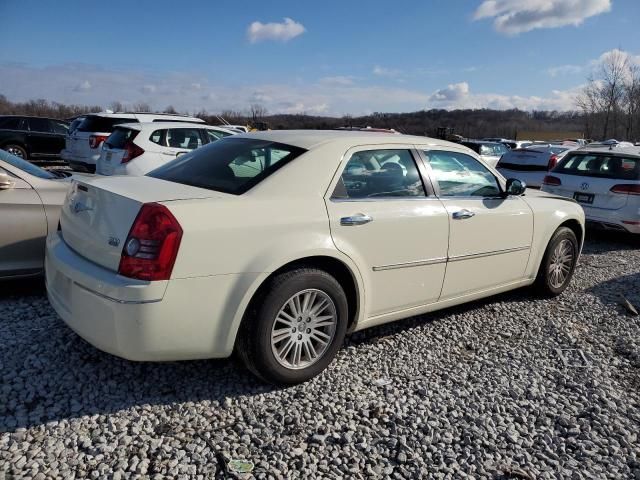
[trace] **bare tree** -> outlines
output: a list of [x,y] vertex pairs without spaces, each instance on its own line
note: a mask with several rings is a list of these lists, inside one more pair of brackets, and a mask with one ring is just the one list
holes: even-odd
[[144,113],[152,112],[152,108],[151,107],[148,103],[144,102],[138,102],[134,104],[133,103],[132,110],[133,112]]
[[267,114],[268,113],[266,108],[262,105],[258,104],[251,104],[250,107],[250,115],[252,120],[255,121],[263,119]]

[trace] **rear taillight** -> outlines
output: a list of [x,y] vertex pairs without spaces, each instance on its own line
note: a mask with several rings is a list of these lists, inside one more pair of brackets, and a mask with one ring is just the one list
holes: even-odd
[[125,152],[121,160],[122,164],[126,163],[139,156],[146,152],[140,147],[132,142],[127,142],[124,147]]
[[155,203],[149,203],[143,205],[135,220],[125,243],[121,256],[118,273],[126,277],[150,281],[169,280],[176,259],[182,236],[182,229],[175,218],[165,206]]
[[560,179],[554,176],[548,175],[546,175],[543,180],[543,185],[558,186],[562,184],[562,183]]
[[89,142],[90,148],[95,149],[99,147],[108,137],[109,136],[99,135],[91,135],[89,138]]
[[609,190],[613,193],[623,194],[636,195],[640,195],[640,184],[619,184],[614,186]]
[[548,171],[550,171],[556,166],[558,161],[558,157],[556,154],[552,154],[549,159],[548,166]]

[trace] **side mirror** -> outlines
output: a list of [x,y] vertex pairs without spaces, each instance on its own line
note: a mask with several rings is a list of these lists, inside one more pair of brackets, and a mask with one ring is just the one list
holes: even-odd
[[518,179],[511,178],[506,181],[506,194],[509,195],[519,196],[525,193],[526,187],[526,183]]
[[11,178],[8,174],[0,172],[0,190],[5,190],[10,189],[12,188],[14,184]]

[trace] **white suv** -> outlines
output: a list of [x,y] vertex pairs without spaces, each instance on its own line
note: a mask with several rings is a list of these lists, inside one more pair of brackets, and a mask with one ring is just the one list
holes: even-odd
[[116,125],[134,122],[176,122],[203,123],[205,122],[198,118],[179,115],[147,113],[100,113],[87,115],[74,131],[68,135],[65,148],[61,153],[61,158],[67,161],[74,170],[88,171],[92,174],[95,170],[97,161],[100,156],[100,150],[104,141],[113,131]]
[[172,122],[162,123],[152,122],[150,123],[129,123],[116,126],[112,134],[104,141],[100,156],[97,162],[96,173],[103,175],[143,175],[166,163],[182,154],[226,136],[237,134],[238,132],[228,129],[195,123]]
[[587,222],[593,226],[608,229],[640,233],[640,148],[635,146],[629,147],[599,145],[583,147],[568,153],[544,179],[542,190],[576,200],[584,209]]

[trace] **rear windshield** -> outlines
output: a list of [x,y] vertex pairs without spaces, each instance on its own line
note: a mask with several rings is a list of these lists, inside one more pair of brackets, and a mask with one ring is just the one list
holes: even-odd
[[169,163],[149,173],[148,176],[169,181],[222,192],[239,195],[247,191],[286,164],[305,152],[302,148],[265,140],[227,137],[209,144],[203,147],[181,156]]
[[556,173],[574,175],[629,180],[640,180],[640,158],[626,157],[603,154],[573,153],[564,158],[552,171]]
[[134,139],[139,131],[126,128],[117,127],[104,143],[111,148],[118,149],[122,149],[125,147],[126,143]]
[[80,124],[77,128],[78,131],[87,132],[103,132],[107,133],[113,131],[115,125],[126,123],[132,123],[136,122],[136,118],[121,118],[111,117],[91,116],[87,116]]

